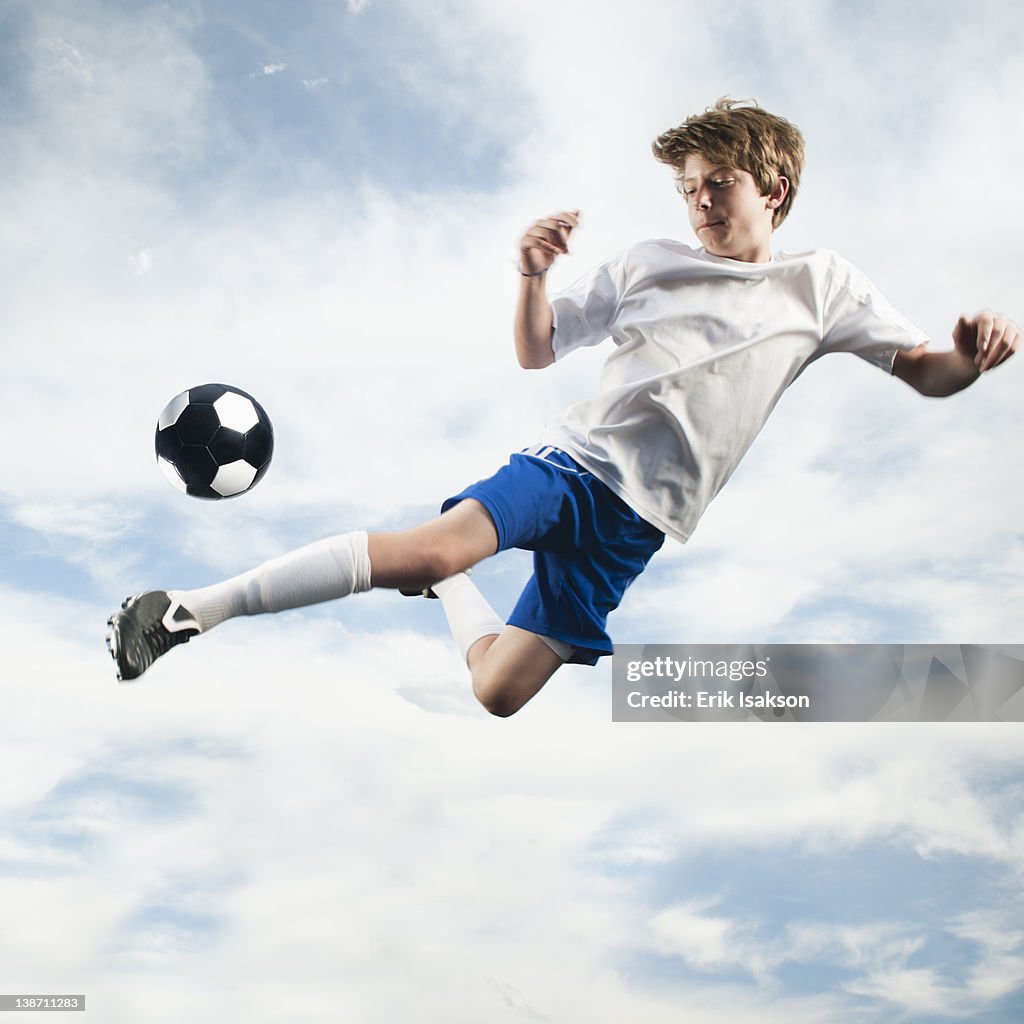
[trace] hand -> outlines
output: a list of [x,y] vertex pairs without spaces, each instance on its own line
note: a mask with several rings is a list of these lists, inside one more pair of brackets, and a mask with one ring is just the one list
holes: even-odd
[[987,371],[1008,359],[1019,349],[1022,335],[1019,327],[1006,317],[984,309],[972,318],[961,317],[954,328],[953,337],[956,350],[971,359],[979,372]]
[[568,252],[568,240],[573,229],[579,226],[579,210],[560,212],[535,222],[526,232],[519,243],[520,264],[521,270],[527,274],[539,274],[550,267],[558,256]]

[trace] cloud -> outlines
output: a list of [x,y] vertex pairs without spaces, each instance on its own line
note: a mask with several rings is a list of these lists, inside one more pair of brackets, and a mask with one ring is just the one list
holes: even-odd
[[742,927],[727,917],[706,914],[707,904],[688,902],[660,911],[650,922],[654,948],[661,954],[678,956],[701,970],[713,970],[735,964],[752,967],[748,959],[750,948],[740,951],[736,946],[745,944],[741,935]]
[[[889,1019],[893,1012],[976,1014],[1016,999],[1022,985],[1014,882],[1022,861],[1020,728],[957,727],[638,728],[608,722],[608,669],[566,669],[512,722],[490,721],[476,705],[437,608],[380,594],[306,612],[232,623],[167,655],[138,686],[115,686],[102,624],[124,594],[149,585],[202,585],[331,531],[411,523],[532,438],[542,422],[596,385],[601,352],[538,374],[517,374],[508,351],[516,239],[533,217],[567,204],[584,206],[585,229],[551,276],[555,287],[637,238],[689,234],[669,177],[648,155],[650,137],[723,94],[754,95],[804,126],[812,159],[782,247],[829,244],[849,255],[940,342],[963,305],[1020,306],[1014,246],[1022,215],[1011,203],[982,221],[949,210],[970,195],[962,153],[986,151],[992,181],[1013,180],[1020,140],[992,126],[1012,122],[1016,7],[987,5],[969,27],[941,5],[927,22],[882,5],[852,24],[840,4],[785,4],[768,22],[757,4],[601,7],[575,2],[492,5],[466,1],[430,6],[313,8],[308,30],[232,6],[216,24],[198,8],[35,5],[11,39],[21,62],[0,227],[10,359],[1,389],[10,442],[4,449],[0,638],[5,737],[0,749],[0,897],[18,928],[0,931],[0,958],[25,990],[79,977],[107,1021],[280,1017],[394,1019],[652,1021],[812,1022]],[[855,640],[1013,642],[1022,612],[1017,368],[1011,365],[949,403],[925,403],[854,358],[816,364],[789,394],[688,547],[665,549],[617,614],[616,636],[640,640]],[[183,387],[220,378],[254,392],[275,420],[279,452],[267,480],[240,502],[188,503],[167,487],[154,466],[151,435],[162,404]],[[510,602],[528,562],[511,555],[481,570],[484,588]],[[248,69],[279,72],[273,106],[254,106]],[[1006,27],[990,45],[977,45],[993,17]],[[967,71],[946,74],[962,39]]]
[[86,83],[91,84],[93,80],[93,74],[81,52],[63,39],[45,39],[41,41],[41,49],[51,57],[48,69],[59,74],[66,73],[80,78]]
[[[954,850],[983,879],[995,863],[1020,864],[1008,844],[1013,828],[983,785],[1019,765],[1019,742],[973,729],[906,729],[898,735],[857,728],[810,730],[780,749],[773,729],[741,737],[733,725],[686,734],[616,726],[606,720],[602,673],[571,672],[511,724],[489,719],[469,699],[465,672],[447,641],[379,630],[373,637],[346,627],[360,598],[339,605],[322,618],[293,614],[230,623],[166,656],[139,685],[116,687],[93,628],[103,609],[8,592],[0,608],[6,678],[35,682],[8,690],[6,711],[33,757],[11,752],[21,771],[5,775],[4,831],[23,842],[23,855],[5,857],[0,892],[21,892],[45,909],[72,900],[82,941],[54,942],[49,967],[90,979],[89,991],[128,1000],[112,1020],[131,1019],[145,986],[162,992],[169,977],[219,1008],[222,981],[246,982],[255,1018],[301,979],[312,1013],[343,992],[375,1021],[423,1007],[445,1014],[458,990],[461,1020],[507,1012],[557,1018],[584,997],[596,1020],[613,1020],[631,1007],[648,1007],[650,1020],[671,1020],[684,993],[704,1006],[735,1006],[738,1020],[829,1020],[813,991],[786,1001],[756,996],[790,962],[844,967],[880,1000],[899,990],[881,972],[901,967],[925,925],[835,925],[811,919],[786,931],[730,896],[732,870],[697,878],[697,896],[661,902],[649,884],[695,850],[741,856],[747,864],[827,865],[844,848],[872,863],[871,839],[927,848],[932,859]],[[1010,991],[999,957],[1015,956],[1012,934],[982,915],[958,924],[963,941],[993,945],[978,969],[991,991]],[[686,960],[697,975],[661,994],[626,966],[637,949]],[[9,971],[32,978],[46,939],[43,930],[2,945]],[[74,707],[77,729],[53,745],[54,715],[31,719],[37,707]],[[30,664],[41,643],[49,643],[46,675],[33,675]],[[440,696],[448,686],[448,704],[409,699],[424,688]],[[623,857],[639,846],[659,856]]]
[[738,970],[763,992],[775,990],[788,967],[796,965],[805,973],[820,967],[838,975],[841,990],[897,1007],[904,1012],[932,1015],[935,1019],[971,1019],[1018,989],[1022,979],[1021,937],[1012,933],[1013,910],[967,912],[941,929],[970,945],[963,953],[969,968],[953,968],[947,958],[934,966],[914,966],[932,959],[934,935],[926,922],[893,920],[900,907],[891,905],[885,918],[854,925],[811,919],[790,920],[779,931],[767,920],[729,915],[729,902],[724,897],[689,901],[661,910],[648,921],[643,941],[661,956],[680,959],[699,976],[714,977]]

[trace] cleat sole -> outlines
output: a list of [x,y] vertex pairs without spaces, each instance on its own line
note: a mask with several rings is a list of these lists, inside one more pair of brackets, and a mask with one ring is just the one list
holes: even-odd
[[[125,598],[121,606],[121,611],[108,618],[107,647],[116,666],[117,679],[119,683],[133,682],[145,673],[156,659],[167,653],[172,647],[185,643],[200,631],[198,625],[187,610],[173,604],[165,591],[150,591]],[[167,617],[173,607],[174,614],[171,619]]]

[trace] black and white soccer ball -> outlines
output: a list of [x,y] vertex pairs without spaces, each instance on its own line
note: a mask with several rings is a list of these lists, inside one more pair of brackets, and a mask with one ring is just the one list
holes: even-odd
[[178,394],[165,406],[157,424],[155,442],[158,464],[165,477],[178,489],[194,497],[214,500],[237,496],[250,490],[264,475],[270,464],[273,450],[273,428],[261,404],[242,390],[225,384],[205,384]]

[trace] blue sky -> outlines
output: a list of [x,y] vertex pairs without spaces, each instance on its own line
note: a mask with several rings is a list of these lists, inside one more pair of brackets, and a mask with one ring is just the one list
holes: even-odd
[[[101,1021],[320,1020],[766,1022],[1012,1021],[1024,1014],[1024,726],[613,725],[609,667],[565,669],[520,716],[497,722],[477,708],[436,604],[376,593],[331,606],[229,624],[161,661],[139,685],[118,688],[103,642],[105,620],[124,595],[151,586],[199,586],[334,531],[410,525],[534,438],[542,422],[594,387],[603,352],[583,352],[539,375],[516,370],[509,342],[516,239],[535,217],[579,206],[585,220],[553,286],[642,237],[691,237],[669,172],[648,155],[651,138],[724,94],[754,98],[794,120],[808,136],[808,170],[778,247],[839,249],[944,348],[958,315],[988,306],[1024,317],[1017,242],[1024,227],[1018,102],[1024,17],[1012,3],[589,4],[578,2],[59,3],[10,1],[0,12],[0,222],[7,440],[0,464],[0,640],[4,710],[0,738],[0,991],[84,992]],[[820,361],[795,384],[688,546],[667,545],[612,619],[620,643],[1023,643],[1020,366],[1012,363],[952,401],[927,402],[852,356]],[[220,379],[256,394],[275,422],[278,448],[269,475],[245,498],[212,505],[168,488],[152,458],[153,425],[165,401],[185,387]],[[528,558],[510,552],[475,576],[498,609],[509,609],[528,571]]]

